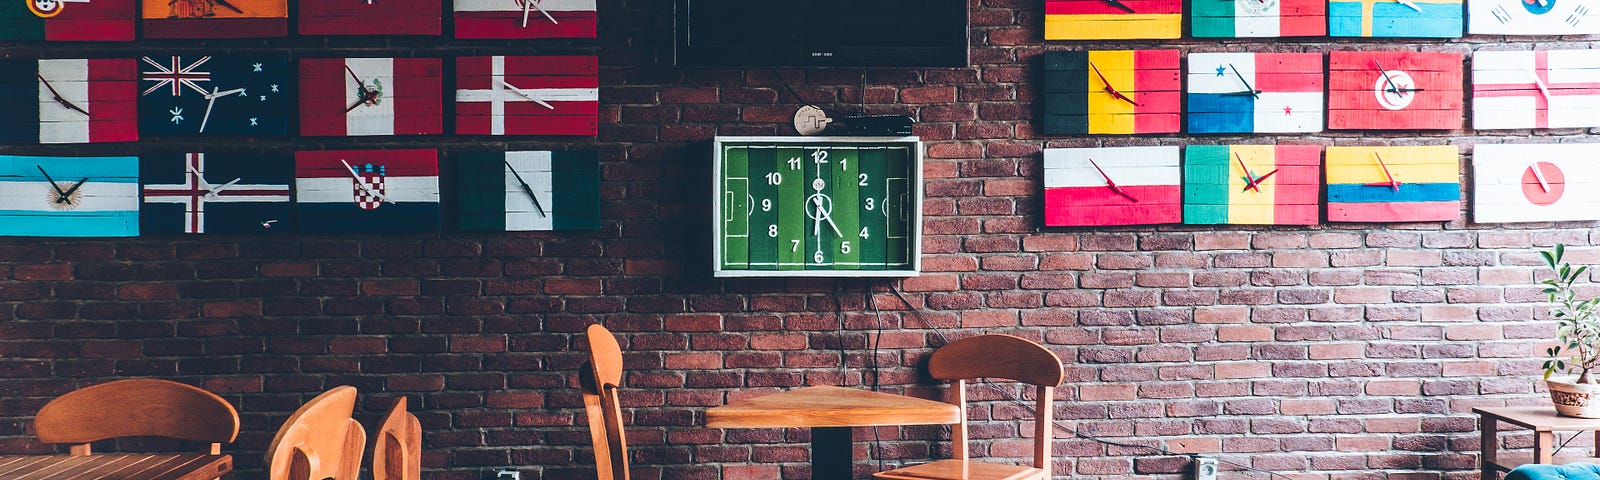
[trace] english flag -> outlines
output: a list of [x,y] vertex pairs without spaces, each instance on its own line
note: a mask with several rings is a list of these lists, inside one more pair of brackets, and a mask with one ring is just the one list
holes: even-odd
[[0,143],[78,143],[129,142],[138,140],[136,65],[132,59],[43,59],[0,62],[0,112]]
[[1323,130],[1324,95],[1323,66],[1321,53],[1193,53],[1188,56],[1188,128],[1190,133],[1259,133],[1318,132]]
[[455,24],[456,37],[466,39],[578,38],[594,38],[596,34],[596,0],[454,0]]
[[442,134],[442,110],[441,60],[436,58],[308,58],[300,60],[300,127],[302,136],[350,136]]
[[597,56],[494,56],[490,57],[461,57],[457,58],[456,133],[471,135],[597,135],[598,95]]
[[512,151],[508,152],[464,153],[455,156],[459,169],[457,177],[459,185],[461,226],[463,230],[514,231],[565,230],[591,230],[599,228],[599,169],[596,152]]
[[144,205],[140,217],[141,231],[148,233],[239,234],[287,232],[294,230],[290,198],[290,182],[292,178],[292,164],[287,156],[271,156],[190,152],[149,154],[141,157],[140,168]]
[[300,230],[306,232],[416,232],[437,230],[440,225],[440,198],[437,151],[430,149],[405,150],[341,150],[297,152],[295,162],[295,200]]
[[1575,128],[1600,126],[1600,50],[1541,50],[1537,51],[1481,51],[1473,54],[1472,103],[1473,127],[1477,129]]
[[0,40],[35,41],[130,41],[135,39],[136,0],[29,0],[0,2]]
[[1044,153],[1045,226],[1086,226],[1164,224],[1182,222],[1181,170],[1179,166],[1179,148],[1175,146],[1142,146],[1138,147],[1076,148],[1046,149]]

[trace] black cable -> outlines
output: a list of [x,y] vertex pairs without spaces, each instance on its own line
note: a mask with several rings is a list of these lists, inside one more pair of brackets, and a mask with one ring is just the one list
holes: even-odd
[[840,381],[842,386],[846,380],[848,370],[847,367],[847,350],[845,344],[845,319],[842,310],[842,302],[840,302],[842,288],[840,279],[834,279],[833,284],[833,293],[832,297],[835,304],[836,323],[836,345],[840,360],[839,372],[841,376]]
[[807,101],[800,96],[779,73],[776,69],[768,69],[778,81],[785,91],[786,91],[793,97],[804,105],[822,110],[821,107]]
[[[863,298],[871,307],[876,318],[876,331],[871,341],[871,347],[868,371],[872,376],[870,387],[873,392],[881,391],[880,376],[880,367],[878,360],[879,346],[883,329],[883,321],[881,311],[877,308],[873,294],[871,283],[863,283]],[[877,427],[873,427],[873,457],[877,462],[878,471],[886,471],[885,464],[882,453],[882,441]]]

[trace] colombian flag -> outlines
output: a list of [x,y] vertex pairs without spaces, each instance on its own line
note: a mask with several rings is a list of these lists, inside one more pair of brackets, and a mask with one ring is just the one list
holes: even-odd
[[1189,224],[1246,224],[1315,225],[1318,221],[1321,147],[1316,145],[1193,145],[1186,148],[1184,167],[1184,223]]
[[1045,53],[1045,121],[1043,132],[1049,134],[1129,134],[1174,133],[1181,129],[1179,52],[1175,50],[1119,50],[1115,51],[1060,51]]
[[1145,39],[1161,39],[1180,38],[1181,32],[1182,0],[1045,0],[1045,40]]
[[1327,4],[1325,0],[1240,0],[1231,2],[1219,1],[1196,1],[1192,3],[1191,29],[1193,37],[1210,38],[1283,37],[1325,36],[1327,31]]
[[1459,155],[1456,145],[1437,146],[1345,147],[1328,147],[1326,157],[1328,216],[1329,222],[1399,222],[1452,221],[1460,217],[1461,209],[1461,191],[1459,181]]

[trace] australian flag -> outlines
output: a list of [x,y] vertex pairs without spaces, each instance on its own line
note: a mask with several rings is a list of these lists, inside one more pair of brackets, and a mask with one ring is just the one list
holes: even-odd
[[290,106],[294,101],[293,90],[295,84],[288,57],[268,55],[205,56],[193,55],[155,55],[142,57],[139,63],[140,94],[139,103],[140,130],[147,135],[284,135],[288,133]]
[[290,193],[290,184],[293,177],[292,156],[275,155],[188,152],[146,154],[139,163],[144,203],[140,216],[141,231],[146,233],[245,234],[286,232],[295,230]]

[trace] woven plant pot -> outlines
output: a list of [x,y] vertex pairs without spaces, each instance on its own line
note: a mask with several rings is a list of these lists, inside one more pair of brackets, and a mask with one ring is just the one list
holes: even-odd
[[1583,418],[1600,418],[1600,384],[1575,384],[1576,376],[1561,376],[1548,378],[1546,382],[1554,405],[1559,415]]

